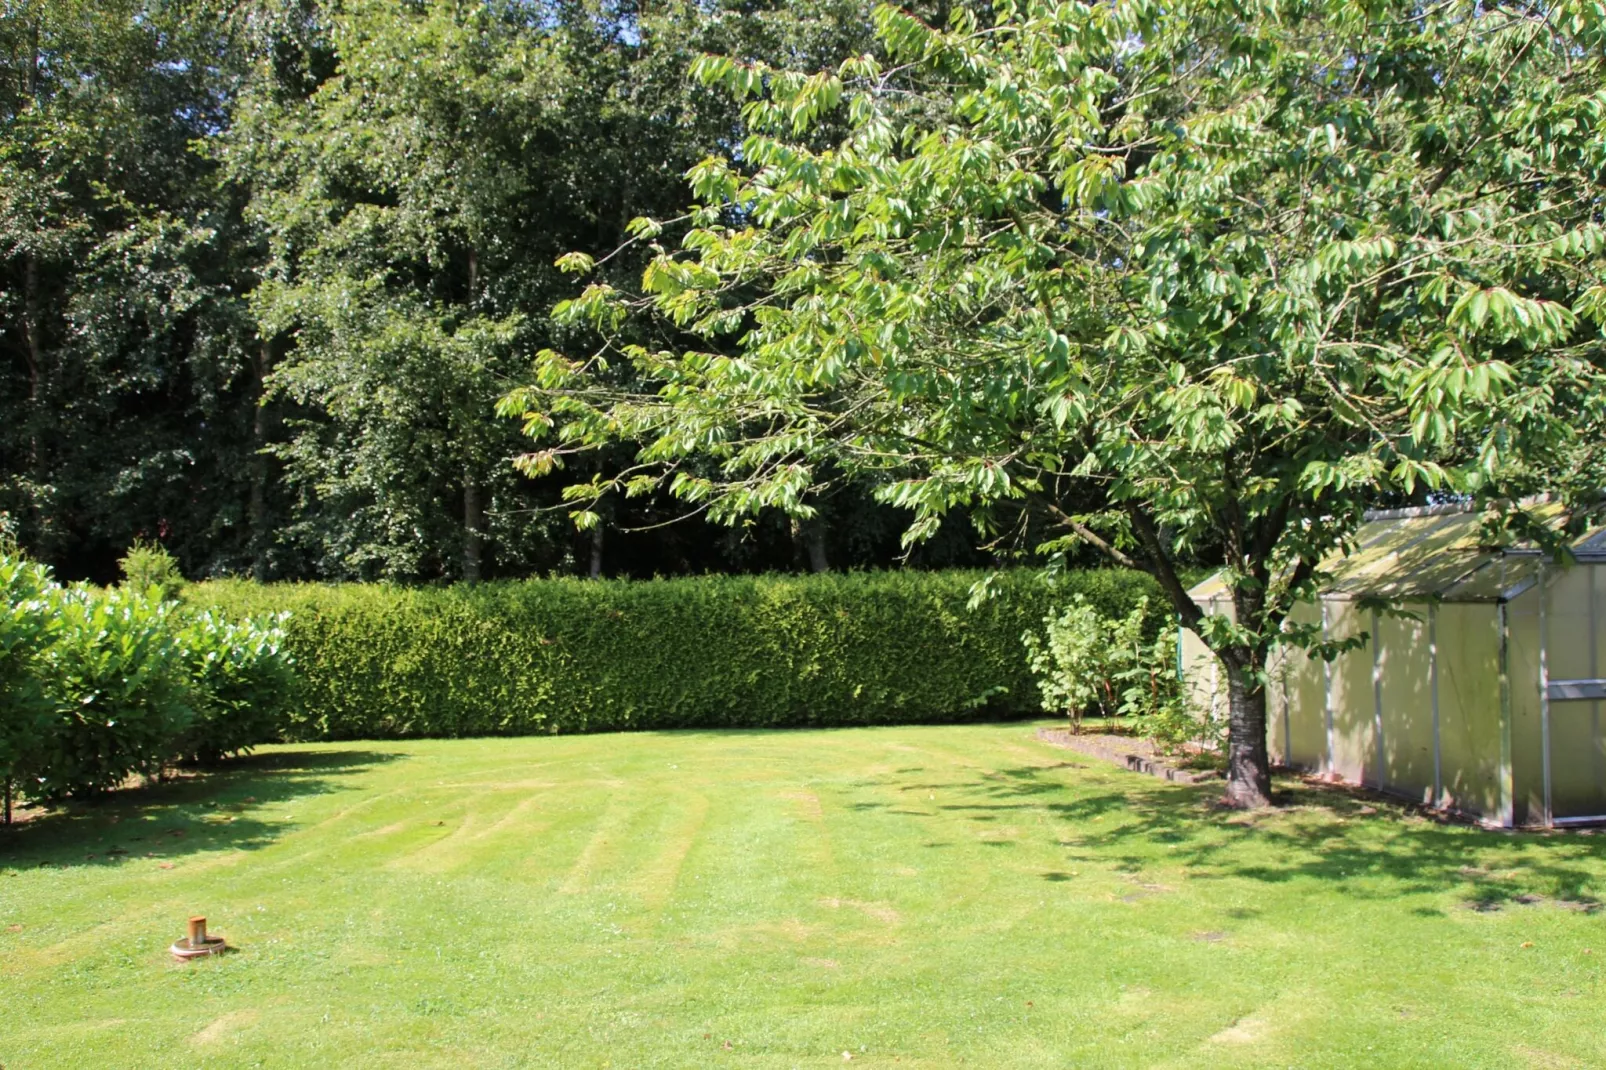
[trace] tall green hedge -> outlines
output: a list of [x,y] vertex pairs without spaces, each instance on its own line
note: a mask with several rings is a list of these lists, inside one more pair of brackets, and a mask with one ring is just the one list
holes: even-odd
[[755,727],[900,723],[1030,714],[1039,708],[1021,637],[1078,591],[1112,614],[1124,613],[1146,593],[1159,605],[1153,582],[1136,573],[1100,571],[1066,575],[1051,589],[1037,572],[1020,571],[999,576],[992,597],[973,610],[966,605],[979,574],[898,572],[627,581],[538,580],[424,589],[366,585],[273,585],[219,582],[191,586],[185,597],[234,617],[289,610],[286,645],[300,678],[284,735],[292,739],[435,737],[697,727]]

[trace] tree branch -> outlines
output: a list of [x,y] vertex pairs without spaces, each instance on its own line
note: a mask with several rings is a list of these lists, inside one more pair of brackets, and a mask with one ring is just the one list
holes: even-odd
[[1151,520],[1137,503],[1128,501],[1125,507],[1134,531],[1149,560],[1148,567],[1139,566],[1155,577],[1175,607],[1184,626],[1196,631],[1205,614],[1184,588]]
[[1056,519],[1060,525],[1069,529],[1079,537],[1104,553],[1122,567],[1145,571],[1149,570],[1084,524],[1065,512],[1049,499],[1040,494],[1033,493],[1028,496]]

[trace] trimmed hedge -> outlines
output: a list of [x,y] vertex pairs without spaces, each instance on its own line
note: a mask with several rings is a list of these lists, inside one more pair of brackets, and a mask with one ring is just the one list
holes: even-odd
[[1023,632],[1039,628],[1046,613],[1080,592],[1109,615],[1125,614],[1146,594],[1161,604],[1153,581],[1135,572],[1099,571],[1069,574],[1050,589],[1037,571],[1019,571],[998,576],[994,596],[972,611],[966,605],[979,572],[896,572],[625,581],[539,580],[421,589],[368,585],[258,585],[236,580],[193,585],[184,597],[234,617],[289,611],[285,643],[299,676],[283,736],[294,740],[502,735],[669,728],[852,725],[943,721],[1040,713],[1039,700],[1022,644]]

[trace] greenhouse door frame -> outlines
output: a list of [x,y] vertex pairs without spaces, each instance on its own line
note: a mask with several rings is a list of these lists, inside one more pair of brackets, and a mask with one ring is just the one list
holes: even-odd
[[[1606,700],[1606,678],[1594,677],[1552,680],[1549,675],[1548,652],[1548,592],[1545,562],[1542,557],[1537,567],[1538,621],[1538,657],[1543,799],[1543,826],[1549,828],[1606,823],[1606,814],[1554,817],[1552,800],[1551,731],[1550,707],[1552,702],[1595,701]],[[1592,571],[1590,604],[1591,654],[1591,668],[1600,671],[1593,663],[1597,640],[1593,575]],[[1595,561],[1582,565],[1592,569],[1599,566]]]

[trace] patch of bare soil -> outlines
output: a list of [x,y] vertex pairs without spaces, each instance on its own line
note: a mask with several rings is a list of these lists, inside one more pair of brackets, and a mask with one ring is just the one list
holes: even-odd
[[1214,770],[1183,768],[1184,761],[1161,753],[1152,740],[1126,735],[1073,733],[1068,729],[1044,728],[1037,731],[1037,737],[1044,742],[1116,764],[1131,770],[1178,783],[1191,784],[1220,779],[1220,773]]

